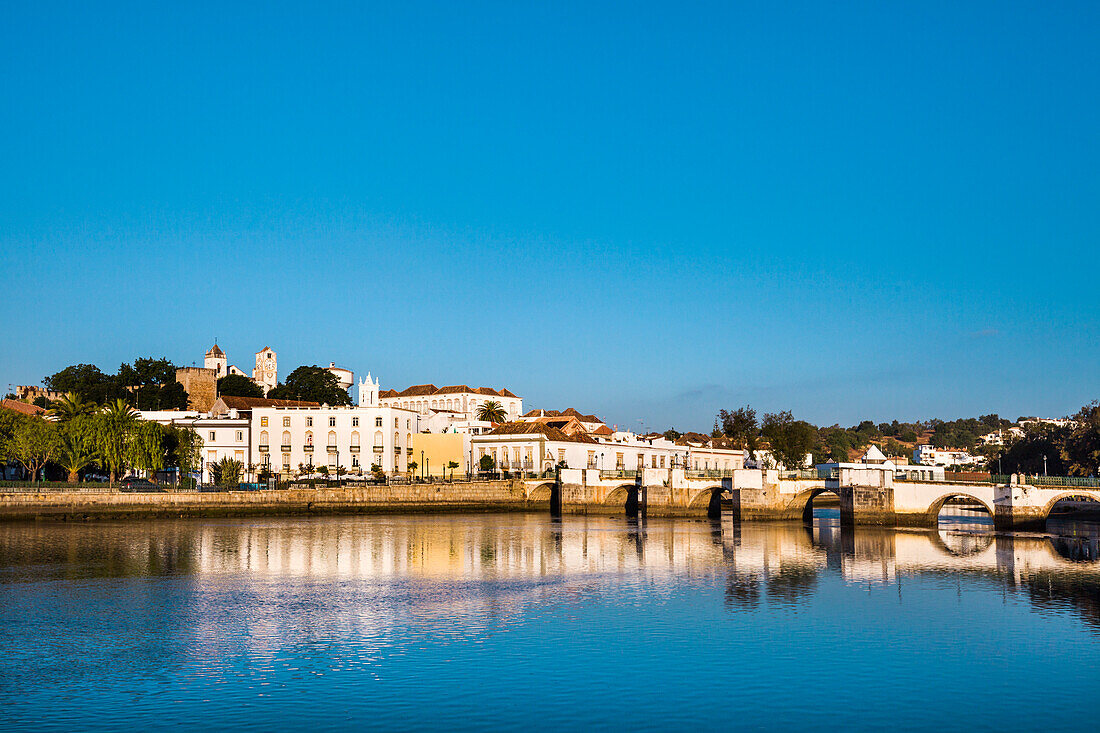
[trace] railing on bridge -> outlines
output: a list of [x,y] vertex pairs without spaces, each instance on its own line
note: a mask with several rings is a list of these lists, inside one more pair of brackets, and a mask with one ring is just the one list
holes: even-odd
[[685,478],[728,478],[734,476],[734,469],[685,469]]
[[[817,469],[799,469],[797,470],[786,470],[777,472],[781,480],[808,479],[819,479],[824,478]],[[834,478],[839,477],[839,474]]]
[[638,470],[615,469],[611,470],[600,470],[600,478],[610,478],[614,479],[618,478],[625,479],[635,479],[639,474]]
[[[1071,487],[1090,488],[1100,488],[1100,478],[1088,477],[1035,476],[1027,476],[1021,475],[1019,478],[1020,483],[1037,486]],[[1008,483],[1010,478],[1009,476],[1003,476],[1004,483]]]

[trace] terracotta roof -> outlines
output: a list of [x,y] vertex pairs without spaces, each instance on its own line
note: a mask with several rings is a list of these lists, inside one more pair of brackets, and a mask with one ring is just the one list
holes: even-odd
[[255,408],[270,407],[320,407],[319,403],[311,401],[259,398],[229,395],[221,395],[218,399],[227,409],[248,410]]
[[388,389],[380,392],[379,395],[380,398],[396,397],[398,394],[396,390],[392,389]]
[[47,410],[36,405],[7,398],[4,398],[0,403],[0,407],[29,416],[36,416],[43,415]]
[[413,385],[393,396],[401,397],[412,396],[424,396],[434,394],[437,390],[436,386],[431,384],[425,384],[423,385]]
[[554,441],[589,443],[596,443],[596,441],[582,434],[568,435],[557,428],[542,422],[512,422],[499,425],[492,430],[488,435],[510,435],[541,434]]
[[535,418],[544,417],[576,417],[580,422],[595,423],[604,423],[601,419],[594,415],[586,415],[571,407],[563,411],[553,410],[532,410],[522,416]]
[[225,354],[215,342],[213,347],[205,354],[208,356],[224,356]]
[[593,435],[609,436],[615,433],[607,425],[601,425],[596,429],[591,432],[592,436]]
[[474,388],[467,385],[452,385],[439,388],[432,384],[412,385],[399,393],[389,389],[379,395],[382,397],[395,397],[428,396],[438,394],[478,394],[492,396],[517,398],[518,397],[506,389],[497,390],[487,387]]

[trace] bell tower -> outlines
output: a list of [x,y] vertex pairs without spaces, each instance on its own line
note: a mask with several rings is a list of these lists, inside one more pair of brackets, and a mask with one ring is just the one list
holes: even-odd
[[265,395],[278,384],[277,355],[269,347],[265,348],[256,353],[255,367],[252,373],[252,380],[263,389]]
[[227,375],[227,358],[216,342],[212,348],[205,354],[204,363],[204,368],[215,370],[217,379]]
[[378,406],[379,389],[379,380],[373,380],[369,372],[364,381],[361,378],[358,384],[358,407],[374,407]]

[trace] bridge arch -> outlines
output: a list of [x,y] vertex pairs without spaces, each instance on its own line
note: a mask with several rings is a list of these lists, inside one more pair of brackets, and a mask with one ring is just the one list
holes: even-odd
[[812,524],[813,518],[813,499],[823,494],[828,493],[833,494],[839,498],[839,492],[833,489],[829,489],[822,487],[816,487],[801,492],[791,499],[786,508],[786,518],[791,519],[796,519],[801,518],[805,524]]
[[722,486],[711,486],[699,490],[691,497],[688,503],[688,509],[694,509],[707,508],[707,516],[710,518],[720,518],[721,514],[721,502]]
[[958,491],[944,494],[933,501],[930,505],[926,514],[929,526],[935,528],[938,524],[938,517],[944,505],[950,500],[954,498],[962,498],[970,500],[981,506],[988,514],[991,520],[995,517],[993,507],[988,503],[969,493]]
[[554,487],[554,483],[542,483],[528,490],[527,502],[534,503],[550,502]]
[[628,515],[633,515],[637,513],[639,509],[639,487],[635,484],[631,483],[618,486],[608,493],[601,505],[605,506],[621,508],[624,513]]
[[1080,490],[1071,490],[1060,493],[1050,500],[1043,508],[1041,517],[1044,522],[1049,519],[1052,511],[1059,502],[1066,500],[1076,500],[1096,503],[1098,508],[1100,508],[1100,491],[1092,491]]

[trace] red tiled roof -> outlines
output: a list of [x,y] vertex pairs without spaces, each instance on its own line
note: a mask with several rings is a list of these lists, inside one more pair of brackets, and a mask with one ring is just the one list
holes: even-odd
[[0,407],[29,416],[39,416],[44,414],[46,410],[36,405],[7,398],[4,398],[0,403]]
[[414,396],[425,396],[433,394],[438,390],[433,384],[425,384],[423,385],[413,385],[393,396],[401,397]]
[[541,434],[554,441],[589,443],[597,442],[583,434],[569,435],[557,428],[542,422],[512,422],[500,425],[494,428],[488,435],[510,435]]
[[388,389],[380,392],[379,395],[380,398],[396,397],[398,394],[396,390],[392,389]]
[[506,389],[497,390],[487,387],[474,388],[467,385],[452,385],[439,388],[432,384],[412,385],[399,393],[389,389],[381,393],[379,397],[410,397],[429,396],[439,394],[478,394],[492,396],[517,398],[517,396]]
[[229,395],[221,395],[218,399],[227,409],[248,410],[255,408],[270,407],[320,407],[319,403],[311,401],[259,398]]
[[553,410],[532,410],[522,416],[535,418],[542,417],[576,417],[580,422],[595,423],[604,423],[601,419],[594,415],[586,415],[571,407],[563,411]]

